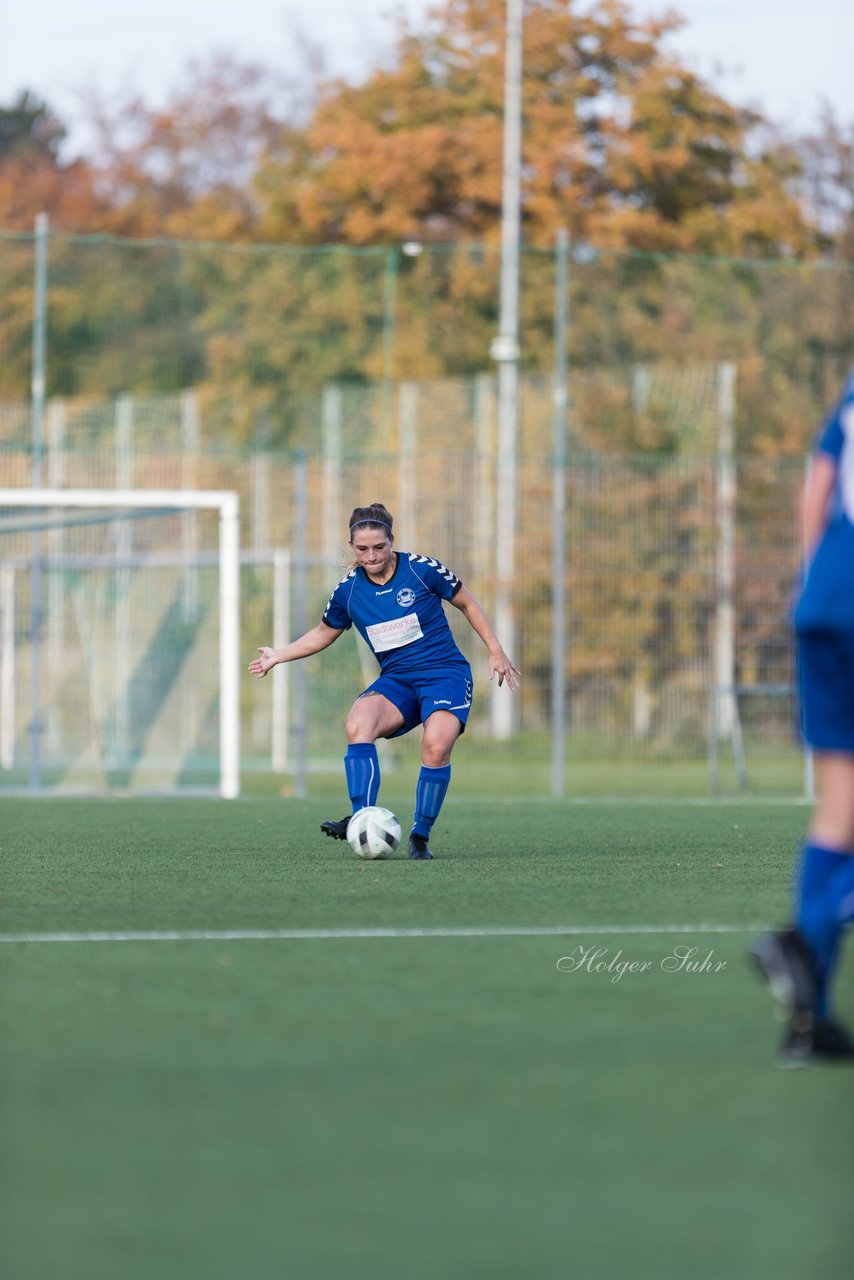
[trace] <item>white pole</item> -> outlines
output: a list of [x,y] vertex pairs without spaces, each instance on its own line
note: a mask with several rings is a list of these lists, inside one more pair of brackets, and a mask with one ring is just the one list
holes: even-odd
[[416,519],[417,506],[415,481],[417,445],[417,412],[418,388],[415,382],[402,382],[399,388],[398,401],[398,506],[401,514],[406,544],[414,551],[418,550]]
[[[48,531],[47,538],[49,569],[47,585],[48,589],[47,621],[48,629],[48,647],[51,654],[64,652],[66,640],[65,629],[65,578],[56,566],[56,561],[64,555],[66,544],[66,531],[61,527]],[[47,407],[46,420],[47,450],[47,482],[50,487],[61,487],[65,478],[65,454],[66,412],[64,400],[52,398]],[[61,727],[55,700],[51,700],[46,711],[46,739],[49,752],[55,756],[61,748]]]
[[[116,527],[116,558],[120,567],[116,569],[115,641],[114,652],[115,746],[122,756],[130,747],[130,713],[128,700],[131,665],[130,661],[131,639],[131,575],[127,566],[132,549],[132,532],[128,521],[118,520]],[[117,398],[115,406],[115,488],[126,490],[133,488],[133,454],[134,416],[133,401],[130,395],[124,394]]]
[[331,382],[324,387],[322,395],[321,421],[323,452],[323,515],[322,522],[324,543],[323,548],[325,560],[332,564],[337,564],[343,539],[343,517],[341,511],[341,460],[342,444],[341,435],[342,395],[340,387]]
[[15,571],[13,566],[0,563],[0,767],[10,771],[14,764],[16,709],[15,692],[15,628],[14,623]]
[[[275,773],[286,773],[288,769],[289,723],[289,678],[290,664],[280,664],[273,670],[272,709],[272,768]],[[273,553],[273,647],[280,648],[288,644],[290,639],[290,553],[288,549],[276,548]]]
[[489,374],[479,374],[475,380],[474,392],[475,400],[474,406],[477,464],[477,483],[473,514],[473,561],[478,579],[483,580],[489,579],[495,532],[493,465],[495,452],[493,376]]
[[805,751],[804,756],[804,791],[805,799],[811,802],[815,802],[815,766],[814,753],[812,749],[808,747]]
[[[199,421],[198,400],[195,388],[184,389],[180,396],[181,488],[194,488],[196,481],[196,468],[199,446]],[[197,512],[184,512],[181,518],[182,542],[185,561],[182,589],[182,614],[184,623],[194,621],[198,612],[198,571],[192,568],[198,545],[198,525]]]
[[748,783],[736,692],[735,645],[735,543],[736,473],[734,459],[734,436],[736,365],[727,360],[718,367],[718,433],[716,498],[717,550],[716,577],[716,615],[714,661],[714,716],[713,731],[718,737],[729,736],[733,749],[734,763],[740,786],[744,788]]
[[[515,659],[515,626],[512,604],[515,562],[519,376],[519,269],[521,162],[521,105],[523,0],[507,0],[506,29],[501,259],[499,335],[493,341],[490,353],[498,365],[498,446],[496,524],[496,597],[495,620],[498,637],[510,656]],[[499,697],[496,689],[492,704],[492,726],[494,736],[500,739],[510,737],[514,725],[514,701],[508,697]]]
[[259,448],[256,443],[252,456],[251,470],[252,482],[252,542],[253,550],[258,551],[266,550],[270,543],[270,460],[268,448]]
[[32,483],[35,488],[41,487],[44,440],[44,421],[46,398],[48,255],[49,237],[49,218],[47,213],[41,212],[35,218],[34,307],[32,349],[31,402],[32,408]]
[[[49,218],[47,212],[36,215],[35,226],[34,299],[31,396],[32,414],[32,486],[39,489],[43,479],[44,415],[46,398]],[[41,675],[42,647],[42,561],[41,534],[37,531],[32,534],[31,607],[31,711],[30,790],[37,791],[42,788],[42,692]]]
[[239,688],[238,683],[240,658],[239,645],[240,551],[239,500],[236,493],[227,493],[222,496],[220,508],[219,538],[220,543],[220,793],[225,799],[237,798],[240,790],[239,762],[240,756]]
[[554,429],[552,598],[552,796],[556,799],[563,798],[565,787],[565,753],[566,652],[567,642],[565,578],[566,572],[566,435],[568,400],[567,354],[568,235],[565,228],[559,228],[556,236],[555,271]]
[[[306,628],[307,557],[307,464],[304,452],[298,450],[293,465],[293,502],[294,508],[293,543],[295,564],[294,583],[294,631],[297,636],[302,635]],[[305,798],[307,793],[308,743],[308,714],[309,696],[305,663],[298,661],[294,675],[294,758],[293,793],[296,798]]]
[[719,737],[729,737],[732,731],[733,719],[734,654],[734,606],[735,532],[734,528],[735,476],[733,460],[734,366],[730,361],[720,364],[718,375],[719,403],[716,490],[717,528],[716,599],[716,617],[714,657],[714,680],[717,697],[716,731]]

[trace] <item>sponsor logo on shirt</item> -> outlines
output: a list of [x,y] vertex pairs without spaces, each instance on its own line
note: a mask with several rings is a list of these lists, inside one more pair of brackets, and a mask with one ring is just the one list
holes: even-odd
[[411,613],[401,618],[367,626],[366,631],[368,639],[374,652],[379,653],[406,646],[423,636],[417,613]]
[[396,598],[398,605],[405,608],[414,604],[416,598],[414,590],[408,587],[404,587],[398,591]]

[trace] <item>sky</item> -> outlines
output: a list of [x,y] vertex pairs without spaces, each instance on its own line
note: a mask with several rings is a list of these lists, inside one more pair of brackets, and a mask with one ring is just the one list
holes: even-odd
[[[179,82],[187,61],[221,51],[270,65],[288,75],[299,71],[299,32],[322,51],[329,73],[354,78],[366,74],[392,42],[396,11],[420,21],[432,0],[282,0],[25,0],[0,0],[0,104],[7,105],[26,86],[48,101],[69,129],[72,150],[87,146],[82,96],[90,88],[107,97],[133,87],[153,106],[163,102]],[[755,106],[790,131],[805,131],[816,121],[822,100],[832,105],[842,122],[854,122],[854,75],[850,66],[854,42],[854,2],[848,0],[641,0],[628,0],[630,10],[641,18],[674,9],[686,19],[686,26],[671,42],[682,59],[737,104]]]

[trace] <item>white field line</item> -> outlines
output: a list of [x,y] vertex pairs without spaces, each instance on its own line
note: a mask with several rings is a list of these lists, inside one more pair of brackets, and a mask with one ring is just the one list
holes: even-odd
[[682,934],[741,934],[761,931],[768,926],[699,923],[695,924],[607,924],[539,926],[485,926],[424,928],[394,927],[323,929],[251,929],[58,932],[0,934],[0,943],[161,942],[272,940],[277,941],[429,938],[497,938],[604,935],[608,936]]

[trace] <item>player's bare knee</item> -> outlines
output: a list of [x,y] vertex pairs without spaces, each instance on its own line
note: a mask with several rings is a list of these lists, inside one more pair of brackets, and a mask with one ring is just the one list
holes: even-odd
[[348,717],[346,724],[346,735],[348,743],[369,742],[374,741],[376,734],[372,731],[372,727],[361,717]]
[[357,705],[350,712],[347,719],[345,729],[348,743],[365,742],[373,742],[376,736],[375,727],[375,717]]
[[449,764],[455,738],[450,738],[446,735],[430,735],[426,732],[422,744],[421,761],[426,767],[439,768]]

